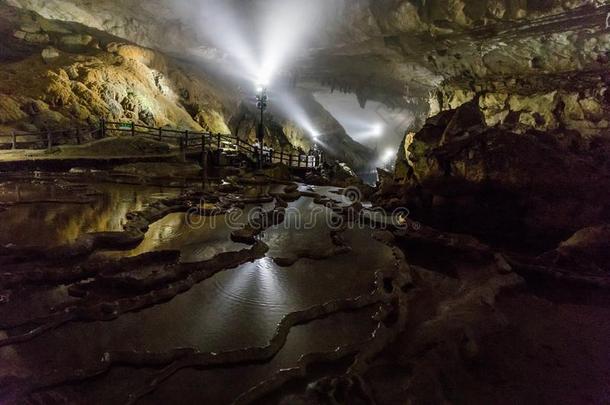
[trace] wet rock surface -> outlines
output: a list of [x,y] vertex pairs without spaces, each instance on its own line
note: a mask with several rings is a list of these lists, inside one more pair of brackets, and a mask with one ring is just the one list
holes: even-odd
[[[395,170],[380,170],[378,187],[365,186],[345,164],[328,162],[320,172],[307,171],[297,180],[282,164],[254,174],[235,168],[222,169],[213,183],[203,184],[198,166],[173,161],[131,161],[104,172],[94,163],[71,174],[2,173],[0,192],[0,295],[0,403],[173,403],[348,404],[509,403],[604,403],[608,396],[610,278],[608,266],[609,173],[608,4],[603,1],[450,1],[364,0],[338,3],[334,27],[320,34],[318,48],[290,74],[300,102],[323,130],[318,140],[349,164],[371,159],[371,153],[348,139],[339,124],[310,94],[320,90],[354,93],[363,109],[369,100],[412,111],[416,121],[400,147]],[[212,83],[194,67],[160,52],[191,47],[195,38],[173,26],[174,14],[160,2],[64,1],[15,0],[10,3],[40,12],[45,18],[0,4],[0,94],[0,131],[58,128],[77,121],[94,127],[101,116],[159,126],[234,133],[242,140],[254,140],[256,120],[234,91]],[[275,150],[313,147],[303,130],[280,118],[265,129]],[[137,155],[170,154],[168,144],[93,143],[95,151],[129,148]],[[87,147],[49,151],[77,155]]]
[[548,132],[538,131],[532,128],[520,133],[511,125],[488,126],[476,100],[429,119],[423,129],[413,136],[407,148],[409,155],[399,161],[395,175],[387,177],[376,199],[384,204],[401,203],[410,208],[415,216],[428,223],[450,230],[477,234],[491,241],[509,240],[513,234],[514,246],[528,243],[539,252],[554,247],[579,229],[604,223],[610,206],[607,194],[599,186],[610,182],[610,170],[603,157],[608,151],[609,145],[604,136],[587,138],[566,128]]
[[[472,363],[492,361],[496,352],[489,354],[489,339],[510,327],[499,306],[512,313],[512,301],[504,300],[505,293],[520,294],[530,276],[551,268],[549,263],[569,265],[569,258],[590,251],[591,263],[599,263],[605,250],[596,240],[605,227],[584,229],[555,250],[537,258],[500,252],[470,236],[448,233],[402,218],[385,217],[355,200],[349,189],[300,185],[260,174],[233,178],[231,188],[212,185],[203,192],[191,188],[172,197],[161,196],[124,215],[120,231],[87,234],[55,249],[7,245],[2,249],[0,354],[6,367],[0,380],[0,395],[6,403],[59,401],[105,403],[110,400],[128,403],[156,403],[178,398],[185,403],[196,403],[203,395],[212,403],[280,403],[371,402],[391,404],[406,398],[415,403],[445,401],[458,395],[480,395],[474,387],[494,387],[494,382],[482,381],[472,369]],[[81,187],[82,179],[74,174],[62,187],[69,191]],[[222,393],[205,384],[191,384],[204,378],[226,387]],[[450,381],[450,388],[437,386],[439,374]],[[580,280],[593,280],[589,270],[580,274]],[[52,207],[67,204],[58,196]],[[248,206],[256,213],[248,220]],[[446,262],[435,260],[440,251]],[[94,190],[105,183],[87,185]]]

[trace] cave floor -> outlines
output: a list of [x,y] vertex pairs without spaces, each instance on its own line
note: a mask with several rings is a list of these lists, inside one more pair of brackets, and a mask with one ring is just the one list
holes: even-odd
[[[443,399],[458,403],[602,403],[610,398],[610,331],[607,320],[610,313],[610,297],[602,291],[562,295],[570,286],[545,289],[511,271],[499,270],[493,261],[468,259],[439,248],[438,255],[453,263],[451,274],[436,261],[409,263],[409,249],[401,250],[392,231],[352,221],[347,211],[355,205],[335,187],[290,186],[270,180],[263,193],[274,198],[249,201],[245,192],[224,193],[210,202],[191,196],[186,209],[174,209],[188,191],[174,186],[130,185],[91,181],[80,175],[37,178],[15,177],[0,184],[1,261],[0,346],[0,397],[3,403],[266,403],[327,403],[342,397],[346,403],[402,403],[406,397],[417,403]],[[152,206],[156,210],[141,240],[131,246],[95,246],[85,255],[75,255],[64,246],[75,246],[87,233],[124,232]],[[234,232],[247,222],[251,209],[272,214],[285,207],[285,214],[265,225],[253,238],[236,240]],[[241,201],[219,215],[193,215],[197,204],[219,206],[232,198]],[[48,252],[70,251],[59,259]],[[347,221],[337,227],[336,218]]]
[[486,340],[482,348],[482,360],[479,371],[481,378],[494,390],[480,393],[477,400],[482,402],[486,398],[496,403],[520,403],[535,402],[547,404],[554,403],[579,404],[607,403],[610,398],[610,381],[607,377],[610,373],[610,326],[608,322],[610,314],[609,296],[598,291],[581,290],[581,298],[576,301],[567,296],[562,298],[550,297],[543,293],[524,292],[503,298],[498,307],[507,317],[510,325],[507,330]]

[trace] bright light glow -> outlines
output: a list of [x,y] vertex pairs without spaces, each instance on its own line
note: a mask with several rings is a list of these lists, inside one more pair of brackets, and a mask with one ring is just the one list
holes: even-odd
[[238,0],[173,0],[172,7],[181,18],[197,28],[203,42],[217,48],[228,57],[227,66],[239,66],[233,73],[240,71],[241,77],[267,87],[282,71],[287,70],[297,57],[306,54],[314,37],[320,35],[337,6],[333,2],[326,0],[269,0],[262,2],[246,2]]
[[264,78],[259,77],[256,82],[257,84],[257,86],[265,88],[266,87],[269,85],[269,79],[262,77]]
[[376,124],[372,127],[371,134],[376,137],[382,136],[383,134],[384,129],[384,125],[380,123]]
[[269,80],[274,76],[302,51],[306,49],[312,35],[316,33],[316,26],[322,22],[326,16],[325,11],[328,5],[328,0],[272,0],[262,4],[262,16],[260,36],[260,46],[262,53],[262,60],[260,66],[260,73],[263,78]]
[[283,92],[279,92],[274,94],[276,101],[274,104],[277,108],[299,127],[312,137],[316,143],[321,134],[316,125],[303,107],[293,95]]
[[385,150],[382,157],[382,161],[387,164],[392,162],[392,161],[396,156],[396,151],[392,149],[389,148]]
[[377,123],[372,125],[363,123],[361,126],[362,129],[358,130],[358,132],[354,134],[354,138],[361,140],[374,139],[382,137],[384,135],[385,125],[380,123]]
[[414,122],[414,115],[411,110],[404,108],[391,108],[377,101],[369,100],[363,110],[356,95],[343,93],[339,91],[324,90],[314,93],[315,98],[343,127],[349,136],[358,142],[372,149],[384,150],[389,147],[397,151],[404,138],[404,134]]

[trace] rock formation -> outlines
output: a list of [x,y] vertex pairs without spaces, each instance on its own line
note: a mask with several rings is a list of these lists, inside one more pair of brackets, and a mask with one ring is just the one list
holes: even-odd
[[[86,26],[47,20],[34,13],[28,13],[0,4],[3,44],[0,69],[0,132],[8,135],[11,131],[32,132],[69,127],[79,123],[94,126],[102,119],[117,121],[129,121],[148,126],[217,133],[239,132],[242,139],[254,143],[256,135],[256,114],[243,107],[239,89],[205,72],[194,63],[175,58],[153,49],[143,47]],[[267,132],[270,136],[269,143],[277,150],[284,147],[287,151],[309,150],[312,145],[309,137],[288,118],[278,115],[276,119],[270,119]],[[330,118],[333,135],[328,142],[339,157],[358,167],[364,166],[369,159],[369,151],[349,139],[340,125]],[[314,112],[328,121],[330,115],[315,101]]]
[[608,197],[598,186],[608,184],[610,171],[604,157],[610,149],[610,143],[605,136],[585,137],[574,129],[560,128],[544,132],[518,123],[488,126],[478,99],[454,109],[443,112],[427,121],[422,130],[410,137],[403,147],[410,155],[400,157],[394,178],[386,180],[386,185],[378,195],[381,201],[389,201],[394,198],[411,207],[415,216],[457,230],[484,234],[493,239],[501,237],[517,242],[553,246],[579,229],[604,222],[610,208]]
[[[362,108],[372,99],[390,108],[409,108],[418,119],[405,133],[393,168],[379,169],[377,187],[365,186],[344,162],[330,162],[298,179],[282,163],[253,174],[237,166],[218,171],[219,181],[201,185],[199,165],[169,160],[126,162],[112,171],[80,169],[68,174],[2,175],[9,181],[53,188],[53,198],[0,200],[0,214],[27,204],[95,205],[97,182],[186,187],[190,190],[143,203],[139,199],[119,217],[116,230],[86,229],[91,213],[65,228],[66,239],[41,247],[10,244],[0,247],[0,357],[7,366],[0,372],[0,402],[17,403],[199,402],[208,395],[219,403],[344,404],[529,403],[602,403],[608,396],[610,201],[610,6],[606,0],[328,0],[333,7],[328,28],[316,33],[315,48],[300,56],[293,71],[284,72],[299,103],[321,130],[319,142],[331,156],[362,169],[372,160],[372,152],[350,139],[337,120],[311,96],[320,89],[355,94]],[[194,63],[193,52],[217,52],[198,38],[189,21],[175,17],[172,1],[5,0],[0,7],[0,132],[46,130],[75,123],[96,126],[100,117],[200,131],[231,132],[242,140],[254,141],[258,115],[240,89]],[[289,116],[271,106],[264,134],[274,150],[312,149],[311,135]],[[94,141],[83,148],[137,151],[142,155],[170,155],[167,143]],[[336,344],[325,340],[347,326],[364,327],[360,337]],[[218,322],[237,340],[203,346],[214,339]],[[222,214],[226,219],[215,229],[193,227]],[[304,226],[289,215],[296,212],[318,220]],[[184,251],[210,248],[191,261]],[[78,153],[69,147],[57,149],[57,157]],[[166,252],[165,236],[180,247]],[[18,223],[35,211],[12,214]],[[245,318],[230,319],[234,305]],[[236,1],[235,7],[250,7],[253,3]],[[356,321],[340,321],[349,313]]]

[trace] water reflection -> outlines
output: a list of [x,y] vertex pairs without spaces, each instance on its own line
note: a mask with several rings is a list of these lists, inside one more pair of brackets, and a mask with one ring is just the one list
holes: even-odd
[[114,257],[134,256],[153,251],[170,250],[179,250],[181,254],[181,261],[187,263],[209,260],[219,253],[244,249],[246,245],[231,242],[230,235],[233,229],[227,223],[224,216],[212,217],[198,217],[196,225],[191,222],[185,213],[173,213],[152,224],[146,234],[143,242],[133,250],[124,252],[107,252],[103,254]]
[[[354,249],[349,254],[320,261],[304,259],[287,268],[278,267],[271,258],[284,256],[301,248],[323,248],[331,245],[329,230],[322,220],[312,229],[299,229],[289,220],[286,226],[281,225],[268,229],[262,238],[271,248],[268,257],[221,272],[165,303],[134,313],[125,314],[110,322],[70,323],[16,347],[16,352],[6,354],[21,368],[41,372],[60,367],[79,368],[97,361],[107,350],[146,350],[163,352],[177,347],[192,347],[204,351],[219,351],[266,345],[275,332],[277,324],[286,314],[336,299],[352,297],[367,293],[372,290],[375,270],[390,267],[394,259],[390,248],[370,238],[370,230],[348,229],[343,236]],[[204,371],[185,370],[163,385],[155,395],[163,403],[178,398],[197,404],[204,397],[207,403],[228,403],[240,393],[279,368],[292,366],[300,355],[307,352],[331,350],[342,343],[359,341],[367,337],[374,326],[366,310],[338,315],[294,328],[290,333],[286,347],[269,364]],[[152,225],[143,243],[131,252],[108,254],[133,255],[153,250],[180,249],[184,261],[204,260],[225,249],[246,248],[230,241],[230,228],[218,217],[212,226],[190,227],[184,214],[172,214]],[[82,395],[92,395],[90,404],[125,400],[124,392],[134,388],[123,383],[136,372],[131,369],[124,378],[117,378],[121,371],[119,367],[108,374],[107,380],[89,381],[87,385],[101,384],[102,389],[87,391]],[[135,205],[144,204],[143,193],[128,189],[123,195],[116,187],[111,187],[103,201],[111,201],[108,206],[98,203],[92,207],[110,216],[119,211],[121,216]],[[289,206],[302,210],[304,215],[314,208],[311,198],[303,198]],[[112,223],[108,217],[104,225]],[[89,392],[100,393],[97,397]],[[229,381],[231,389],[226,390]]]
[[235,303],[240,306],[257,307],[265,309],[267,313],[282,310],[286,310],[289,305],[289,301],[285,290],[285,286],[271,258],[263,258],[253,263],[249,263],[241,267],[239,271],[234,272],[228,277],[221,276],[214,278],[213,283],[217,293],[216,299],[218,302],[217,308],[229,302]]
[[[35,184],[23,182],[0,183],[0,201],[5,203],[24,202],[28,203],[11,206],[0,212],[0,224],[2,224],[0,235],[0,245],[12,244],[20,247],[29,246],[42,246],[51,247],[73,242],[83,233],[99,231],[116,231],[121,230],[128,212],[142,209],[152,201],[177,196],[180,191],[175,189],[169,190],[159,187],[137,186],[114,184],[95,184],[92,188],[96,191],[95,195],[86,195],[92,189],[62,187],[52,184]],[[43,202],[29,203],[35,201],[47,201],[49,200],[67,201],[72,200],[86,200],[88,203],[51,203]]]

